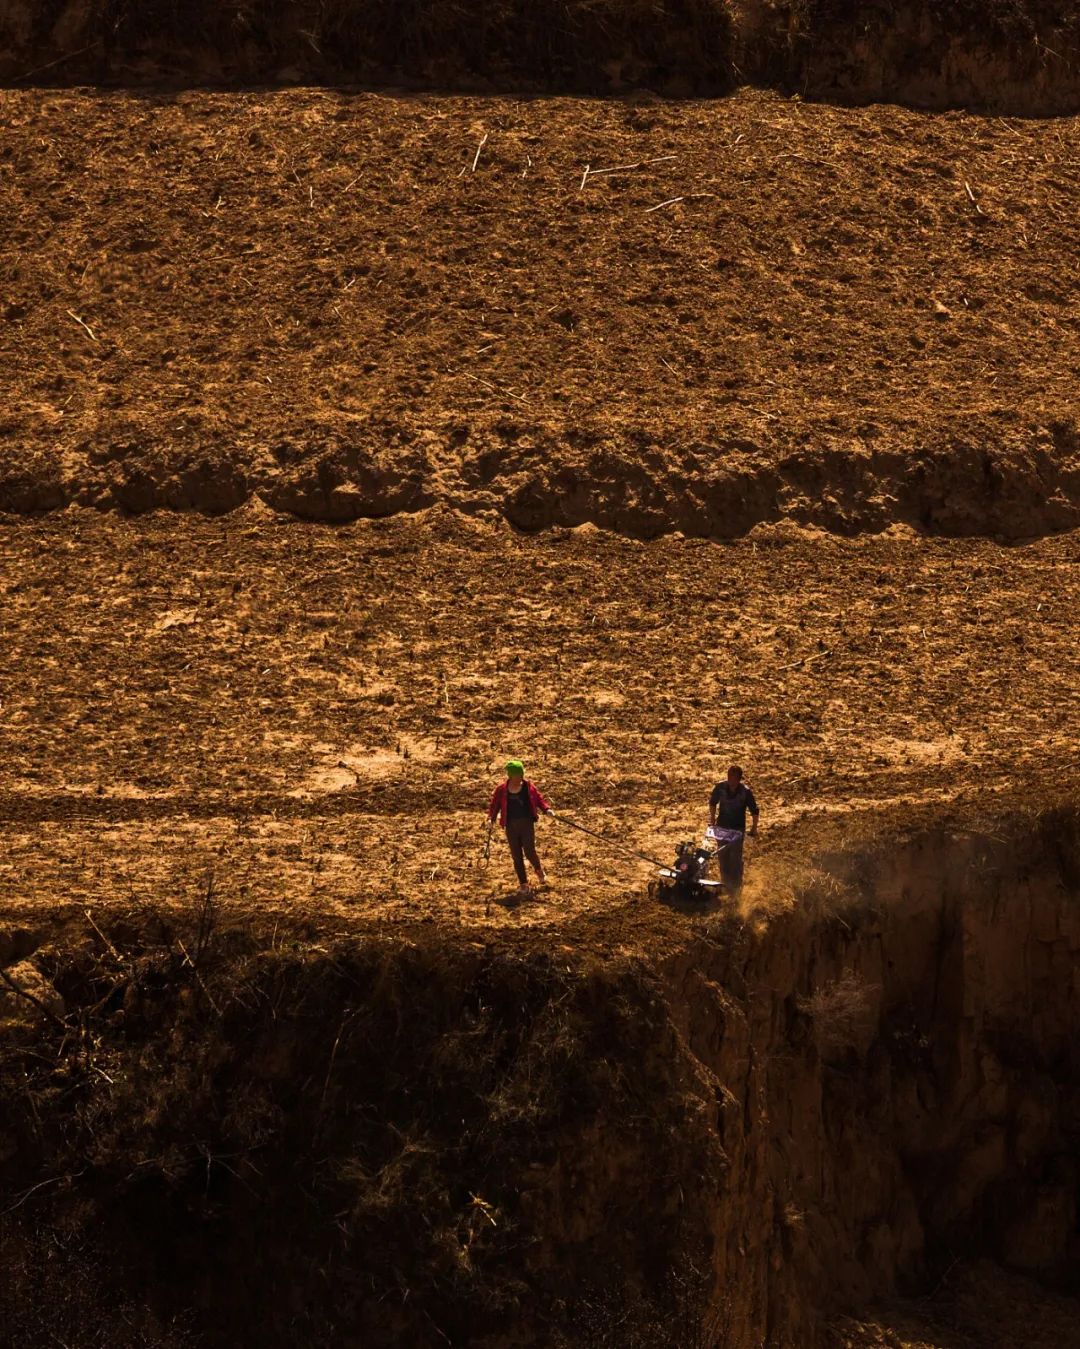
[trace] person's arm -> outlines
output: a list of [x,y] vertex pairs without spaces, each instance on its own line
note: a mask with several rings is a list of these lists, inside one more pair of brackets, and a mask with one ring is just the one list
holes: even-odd
[[501,783],[495,790],[492,796],[488,811],[488,818],[489,824],[494,824],[496,818],[499,812],[501,794],[503,790]]
[[531,782],[529,787],[534,807],[544,814],[554,814],[553,810],[551,806],[539,790]]
[[720,786],[715,786],[710,796],[709,803],[709,822],[710,826],[714,826],[716,822],[716,808],[719,798]]
[[750,836],[756,835],[760,811],[753,794],[752,790],[748,789],[747,808],[751,816],[752,824],[748,832]]

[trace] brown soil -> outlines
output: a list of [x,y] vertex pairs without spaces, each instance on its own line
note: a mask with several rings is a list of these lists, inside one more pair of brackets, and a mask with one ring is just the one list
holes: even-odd
[[0,892],[13,905],[60,899],[92,904],[185,893],[213,866],[229,900],[401,920],[430,915],[516,927],[619,907],[640,894],[645,864],[603,855],[581,834],[541,827],[555,885],[524,907],[502,907],[509,870],[501,847],[479,868],[484,804],[508,752],[520,753],[556,806],[654,856],[703,823],[707,792],[732,759],[742,761],[765,807],[762,862],[788,829],[810,837],[823,821],[931,808],[991,814],[1025,801],[1059,800],[1074,777],[1077,672],[1073,620],[1080,598],[1080,535],[1066,535],[1006,551],[988,542],[916,540],[901,533],[849,540],[773,526],[726,546],[673,538],[649,545],[584,528],[523,538],[504,526],[440,514],[330,528],[279,521],[251,506],[219,522],[159,515],[134,521],[77,510],[0,531],[6,590],[2,668],[5,849]]
[[[21,1314],[59,1307],[20,1342],[70,1342],[69,1311],[111,1344],[235,1343],[246,1333],[381,1344],[601,1344],[631,1291],[654,1346],[700,1345],[703,1298],[715,1344],[810,1349],[828,1316],[891,1297],[904,1280],[936,1296],[835,1330],[850,1343],[987,1349],[995,1340],[979,1296],[986,1256],[1061,1282],[1075,1258],[1076,644],[1080,578],[1075,121],[1035,124],[874,108],[852,113],[746,92],[722,104],[394,98],[301,91],[282,95],[3,93],[2,430],[0,813],[0,962],[26,994],[0,994],[0,1211]],[[702,917],[649,903],[646,862],[702,826],[707,790],[733,759],[744,763],[765,812],[742,905]],[[540,826],[553,886],[519,903],[499,839],[485,862],[483,808],[507,753],[520,753],[559,811],[621,840],[622,856],[552,821]],[[1032,1345],[1071,1342],[1076,1305],[1019,1281]],[[197,907],[210,882],[227,937],[205,961]],[[689,1301],[656,1271],[706,1270]],[[250,1242],[270,1225],[282,1235],[269,1254]]]
[[1077,57],[1080,38],[1080,18],[1075,5],[1029,3],[1023,0],[791,0],[785,4],[750,0],[741,30],[752,68],[787,81],[788,87],[829,99],[910,103],[922,107],[979,106],[992,111],[1041,116],[1076,111],[1080,80]]
[[[847,533],[902,521],[935,533],[1031,536],[1077,525],[1080,465],[1075,417],[1078,123],[928,116],[880,107],[848,112],[748,92],[721,103],[404,99],[301,91],[274,95],[1,94],[8,130],[0,164],[3,217],[2,434],[20,450],[0,476],[0,508],[23,513],[77,502],[140,511],[159,506],[223,512],[254,496],[303,517],[341,520],[449,503],[472,512],[499,511],[524,529],[589,521],[644,537],[670,530],[727,538],[782,516]],[[600,169],[660,160],[614,175]]]
[[[318,1289],[327,1260],[339,1261],[332,1320],[299,1322],[320,1342],[438,1343],[690,1346],[699,1343],[664,1271],[715,1268],[717,1345],[810,1348],[826,1315],[893,1293],[898,1276],[932,1288],[959,1253],[1005,1256],[1056,1269],[1068,1238],[1070,1057],[1055,1047],[1072,1022],[1076,879],[1038,818],[1053,801],[1075,800],[1077,534],[1005,549],[989,541],[920,539],[902,531],[850,539],[774,525],[727,544],[671,538],[645,543],[584,528],[529,536],[445,512],[332,527],[278,519],[252,504],[219,521],[159,514],[132,520],[77,509],[5,528],[4,909],[9,967],[27,990],[69,997],[67,1078],[49,1087],[63,1033],[48,1023],[33,1032],[34,1109],[63,1114],[75,1081],[90,1102],[43,1152],[26,1142],[0,1185],[14,1204],[35,1184],[63,1179],[15,1245],[24,1312],[45,1275],[86,1291],[49,1299],[48,1331],[66,1341],[73,1307],[117,1306],[157,1344],[275,1342],[289,1309],[272,1290]],[[647,866],[549,822],[540,835],[554,885],[521,904],[499,839],[483,865],[483,803],[508,751],[521,752],[560,811],[660,857],[703,824],[705,791],[733,756],[745,762],[765,810],[739,926],[650,904]],[[206,996],[178,948],[126,955],[133,925],[179,921],[196,910],[209,876],[226,926],[299,963],[284,1009],[273,954],[216,975]],[[902,1310],[842,1332],[940,1349],[995,1345],[974,1322]],[[322,1097],[327,1062],[344,1017],[377,1017],[341,1062],[356,1098]],[[525,1058],[502,1043],[523,969],[543,1010]],[[451,1116],[465,1062],[482,1077],[468,1092],[481,1123],[464,1154]],[[484,1224],[471,1196],[493,1206],[500,1240],[478,1242],[467,1276],[454,1263]],[[271,1252],[248,1235],[314,1193]],[[507,1125],[505,1090],[540,1117],[526,1144]],[[454,1009],[491,1003],[491,980],[502,989],[481,1041]],[[34,1139],[19,1085],[0,1135]],[[349,1207],[345,1256],[327,1252],[324,1219]],[[104,970],[86,988],[66,971],[89,942]],[[383,978],[355,960],[395,939],[404,944]],[[381,1131],[362,1144],[362,1190],[354,1191],[355,1112]],[[1073,1315],[1030,1288],[1035,1328]],[[37,1234],[60,1231],[68,1263],[42,1265]],[[644,1330],[611,1339],[633,1289]],[[918,841],[927,831],[954,842],[951,863]],[[408,1091],[380,1078],[388,1042]],[[600,1010],[629,996],[631,1009],[614,1027]],[[563,1100],[570,1064],[586,1095]],[[328,1161],[325,1116],[342,1140]],[[128,1343],[109,1319],[101,1343]],[[540,1244],[523,1264],[519,1233]],[[208,997],[228,1014],[227,1043]]]
[[955,1265],[929,1298],[882,1311],[880,1315],[861,1323],[843,1322],[835,1326],[835,1349],[1009,1349],[1020,1345],[1028,1349],[1058,1349],[1073,1342],[1078,1332],[1076,1300],[1058,1297],[1021,1276],[1004,1272],[998,1264]]

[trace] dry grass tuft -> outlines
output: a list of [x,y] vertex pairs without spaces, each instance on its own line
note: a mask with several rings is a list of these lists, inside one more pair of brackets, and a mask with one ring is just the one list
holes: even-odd
[[819,1054],[826,1063],[835,1064],[854,1056],[860,1060],[865,1058],[877,1035],[881,989],[879,985],[869,983],[856,973],[848,971],[836,980],[823,985],[804,1001],[803,1008],[812,1019],[815,1039]]

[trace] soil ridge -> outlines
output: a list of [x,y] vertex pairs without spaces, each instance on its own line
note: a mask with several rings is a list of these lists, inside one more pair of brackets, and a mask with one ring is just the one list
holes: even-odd
[[780,519],[842,535],[879,532],[897,524],[942,537],[994,536],[1017,541],[1080,527],[1080,456],[1067,429],[1037,434],[1028,448],[958,442],[937,451],[794,449],[771,464],[754,464],[744,445],[736,463],[722,445],[664,448],[643,456],[634,442],[622,448],[603,442],[591,450],[563,442],[522,457],[477,447],[449,467],[446,458],[455,447],[432,445],[430,437],[396,452],[343,444],[294,446],[288,455],[243,458],[226,453],[174,453],[145,446],[101,466],[90,457],[78,468],[23,462],[0,475],[0,511],[14,518],[78,506],[135,515],[157,510],[223,515],[253,501],[300,520],[340,523],[446,507],[467,515],[497,514],[524,531],[588,524],[645,540],[676,531],[699,538],[734,539]]

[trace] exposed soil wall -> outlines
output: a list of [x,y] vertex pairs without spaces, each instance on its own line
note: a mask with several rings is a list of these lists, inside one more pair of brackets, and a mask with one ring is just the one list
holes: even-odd
[[408,4],[377,0],[260,0],[257,4],[126,0],[0,0],[0,79],[84,82],[359,81],[405,83],[413,86],[572,89],[606,92],[644,85],[674,93],[717,92],[747,77],[821,97],[858,101],[899,101],[932,107],[973,105],[1026,116],[1068,112],[1080,105],[1080,21],[1075,4],[1040,0],[984,0],[853,3],[849,0],[696,0],[495,0],[411,0]]
[[[671,964],[672,1011],[687,1047],[717,1085],[719,1129],[730,1170],[714,1228],[721,1289],[741,1302],[739,1322],[751,1334],[732,1343],[808,1345],[826,1292],[826,1302],[860,1305],[977,1250],[1015,1268],[1061,1278],[1074,1269],[1077,1246],[1076,1099],[1080,1070],[1075,1044],[1076,962],[1080,925],[1077,818],[1043,818],[1029,839],[973,834],[895,837],[875,859],[826,861],[816,884],[790,918],[710,959],[699,950]],[[853,909],[837,903],[836,878],[863,898]]]
[[38,73],[45,81],[83,76],[118,84],[147,78],[206,81],[387,81],[435,87],[458,84],[600,90],[624,83],[680,81],[684,90],[702,82],[717,90],[730,83],[734,27],[725,0],[522,0],[320,0],[260,0],[252,5],[241,0],[139,3],[134,0],[4,0],[0,8],[0,77],[19,78],[32,62],[44,67]]
[[101,1329],[88,1343],[248,1343],[772,1345],[808,1349],[829,1315],[927,1276],[958,1255],[980,1252],[1048,1278],[1062,1277],[1077,1253],[1077,954],[1080,949],[1080,825],[1072,809],[996,833],[897,832],[873,851],[818,858],[787,915],[670,919],[684,939],[651,958],[596,954],[617,932],[496,943],[363,940],[280,931],[272,943],[225,930],[206,902],[188,922],[150,918],[60,936],[9,931],[1,950],[7,975],[37,1000],[3,994],[2,1236],[20,1345],[55,1342],[74,1313]]
[[789,0],[780,3],[758,0],[746,6],[748,23],[743,34],[751,68],[809,96],[853,102],[899,102],[929,108],[968,106],[1025,116],[1047,116],[1075,110],[1080,103],[1080,9],[1074,4],[1043,0],[900,0]]
[[592,524],[632,537],[649,539],[677,530],[696,538],[739,538],[757,525],[782,519],[843,534],[880,531],[896,523],[945,538],[987,535],[1026,540],[1080,525],[1080,474],[1075,455],[1055,453],[1049,443],[1009,452],[959,444],[937,451],[852,454],[814,450],[791,453],[777,467],[731,468],[721,446],[640,456],[602,441],[593,446],[530,446],[528,457],[494,450],[448,468],[445,460],[456,447],[430,444],[396,453],[384,451],[376,443],[282,446],[281,463],[271,457],[256,463],[199,453],[144,453],[136,445],[120,462],[86,463],[69,476],[49,465],[21,465],[0,473],[0,513],[33,514],[75,505],[140,514],[157,509],[221,514],[254,500],[304,520],[338,523],[414,512],[439,503],[469,514],[497,512],[524,531]]
[[0,511],[17,517],[80,505],[137,515],[158,509],[222,514],[253,500],[305,520],[338,523],[419,511],[438,503],[469,514],[498,513],[523,531],[590,524],[644,540],[678,530],[693,537],[730,539],[782,519],[847,535],[881,531],[896,523],[942,537],[994,536],[1024,540],[1080,526],[1080,467],[1072,425],[1060,425],[1060,436],[1045,431],[1027,446],[973,445],[969,428],[941,447],[852,452],[848,447],[795,449],[776,462],[731,463],[754,450],[750,444],[703,444],[687,448],[613,444],[606,436],[578,433],[568,444],[533,434],[525,446],[508,445],[496,436],[464,454],[453,438],[441,442],[433,436],[397,450],[384,447],[395,432],[374,424],[349,445],[329,431],[321,441],[308,429],[264,455],[242,456],[225,444],[189,451],[130,442],[116,459],[108,451],[66,464],[15,460],[0,476]]

